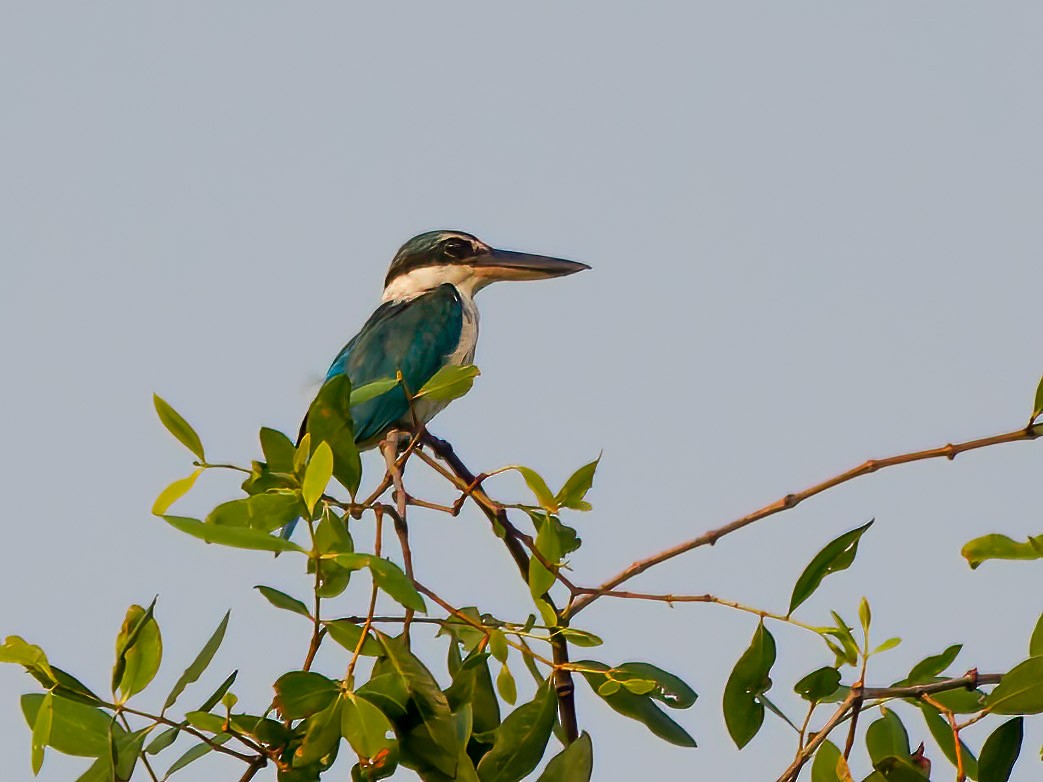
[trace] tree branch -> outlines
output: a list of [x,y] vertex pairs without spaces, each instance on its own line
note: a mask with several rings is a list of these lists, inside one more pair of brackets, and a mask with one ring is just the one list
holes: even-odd
[[1043,435],[1043,424],[1038,424],[1002,434],[879,459],[873,459],[799,492],[788,494],[772,503],[727,524],[641,560],[636,561],[619,573],[605,581],[600,587],[578,598],[567,612],[567,618],[574,616],[605,593],[613,590],[621,584],[655,566],[698,547],[713,545],[721,538],[765,518],[794,508],[805,500],[856,478],[877,472],[882,469],[907,463],[939,458],[953,459],[960,453],[1001,444],[1035,440]]

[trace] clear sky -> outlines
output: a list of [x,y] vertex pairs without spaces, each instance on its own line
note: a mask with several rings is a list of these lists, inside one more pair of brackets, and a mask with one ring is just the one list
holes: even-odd
[[[150,395],[159,391],[195,425],[215,458],[254,459],[259,425],[294,430],[330,359],[375,306],[389,258],[408,236],[436,227],[465,228],[494,245],[588,261],[595,270],[554,282],[497,286],[483,293],[478,386],[433,424],[477,471],[520,461],[555,482],[603,450],[591,514],[573,518],[586,544],[574,561],[575,580],[593,584],[638,559],[866,459],[1012,429],[1024,423],[1043,364],[1039,275],[1043,242],[1043,8],[1037,3],[465,3],[90,3],[6,3],[0,14],[0,320],[4,359],[0,464],[7,543],[0,552],[0,630],[42,644],[54,662],[104,690],[123,610],[156,594],[167,654],[152,700],[157,703],[229,606],[232,630],[208,678],[183,698],[190,706],[236,665],[245,706],[262,709],[270,681],[301,663],[307,638],[302,620],[267,606],[251,587],[263,582],[303,596],[308,586],[291,559],[203,546],[148,515],[156,492],[190,470],[190,457],[158,425]],[[1019,536],[1043,531],[1039,499],[1043,445],[1014,445],[873,475],[677,560],[633,583],[646,591],[707,592],[783,611],[795,577],[826,540],[875,516],[853,569],[835,577],[800,610],[806,621],[823,621],[832,607],[852,618],[860,595],[870,596],[879,639],[900,634],[906,641],[869,670],[872,684],[890,684],[923,656],[965,641],[955,669],[1005,670],[1024,657],[1029,632],[1043,605],[1038,564],[988,564],[972,573],[958,555],[965,540],[991,530]],[[755,629],[750,617],[707,605],[669,607],[600,601],[580,622],[607,641],[595,654],[608,663],[645,659],[684,676],[702,696],[680,719],[701,747],[675,749],[605,708],[580,684],[580,723],[594,735],[597,779],[774,779],[791,759],[794,737],[774,719],[742,754],[727,739],[719,706],[723,681]],[[527,597],[482,518],[472,510],[459,519],[412,514],[418,575],[458,604],[480,595],[489,611],[524,617]],[[29,779],[29,740],[16,701],[33,683],[16,668],[0,668],[0,743],[5,779]],[[781,657],[774,676],[781,705],[798,676],[831,660],[819,643],[785,627],[773,627]],[[234,481],[207,475],[182,509],[196,514],[235,494]],[[84,762],[49,754],[41,780],[72,780]],[[218,759],[182,772],[184,782],[231,777],[234,766]],[[1028,737],[1018,780],[1038,777],[1039,722]],[[506,476],[493,486],[504,499],[525,499],[520,483]],[[412,477],[431,498],[452,496],[418,469]],[[921,720],[906,708],[914,744],[926,736]],[[348,591],[343,613],[359,611],[360,593]],[[333,655],[318,662],[331,674],[341,667]]]

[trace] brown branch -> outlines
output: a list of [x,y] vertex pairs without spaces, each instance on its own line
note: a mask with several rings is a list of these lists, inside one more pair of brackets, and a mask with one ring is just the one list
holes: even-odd
[[[393,519],[396,532],[399,539],[403,557],[404,571],[407,577],[412,581],[414,577],[412,555],[408,535],[408,528],[405,518],[395,512]],[[413,609],[406,609],[402,635],[408,649],[410,640],[410,628],[415,613]]]
[[966,782],[966,775],[960,738],[960,729],[955,718],[953,711],[947,708],[929,695],[924,694],[920,699],[932,706],[944,715],[949,724],[952,733],[954,744],[954,753],[956,757],[956,761],[957,773],[956,782]]
[[982,684],[998,684],[1002,678],[1003,674],[979,674],[973,670],[962,676],[925,684],[878,688],[866,687],[857,692],[854,687],[837,710],[801,751],[792,763],[777,780],[777,782],[795,782],[802,768],[826,739],[829,733],[845,720],[854,708],[856,701],[866,701],[871,700],[876,702],[897,698],[914,698],[918,699],[938,693],[963,688],[975,688]]
[[262,755],[258,755],[250,764],[238,782],[248,782],[253,779],[257,772],[268,765],[266,757]]
[[[359,639],[349,662],[345,677],[345,681],[351,686],[354,670],[370,630],[375,609],[378,592],[376,577],[372,575],[372,583],[370,599],[366,619],[363,624]],[[373,556],[379,558],[381,554],[382,542],[382,534],[383,510],[382,506],[374,506],[375,518],[375,540]]]
[[860,465],[801,491],[788,494],[774,502],[718,528],[709,531],[644,559],[636,561],[622,571],[605,581],[600,587],[576,600],[568,611],[566,618],[570,618],[600,597],[602,593],[613,590],[619,585],[657,565],[696,548],[714,544],[721,538],[765,518],[794,508],[805,500],[859,477],[877,472],[882,469],[907,463],[939,458],[953,459],[964,452],[1007,443],[1035,440],[1043,435],[1043,423],[1007,433],[879,459],[868,460]]
[[[518,568],[524,582],[528,584],[529,557],[522,539],[522,533],[508,520],[506,510],[492,501],[481,489],[477,477],[459,458],[450,444],[425,431],[421,436],[422,444],[427,446],[445,462],[455,479],[453,484],[469,492],[471,497],[479,506],[492,524],[494,529],[504,529],[503,541]],[[552,633],[550,639],[553,651],[555,689],[558,702],[559,719],[565,735],[565,743],[570,744],[579,736],[575,697],[575,687],[572,674],[567,666],[569,661],[567,641],[561,633]],[[566,622],[564,612],[556,607],[548,592],[543,597],[551,607],[563,626]],[[557,567],[547,568],[558,577]]]

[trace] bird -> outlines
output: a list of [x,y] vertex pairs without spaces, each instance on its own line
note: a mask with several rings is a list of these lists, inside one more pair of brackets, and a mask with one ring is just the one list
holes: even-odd
[[[591,268],[588,264],[564,259],[492,248],[470,233],[454,230],[437,230],[418,234],[403,244],[394,257],[386,274],[381,302],[356,335],[335,355],[323,383],[345,374],[353,389],[383,379],[400,378],[400,384],[379,396],[351,407],[355,442],[361,450],[374,447],[392,431],[413,428],[414,422],[425,424],[449,403],[417,399],[411,410],[407,392],[414,394],[444,366],[459,366],[473,363],[478,337],[479,315],[474,296],[489,284],[500,281],[529,281],[567,276]],[[298,443],[308,428],[305,416]]]

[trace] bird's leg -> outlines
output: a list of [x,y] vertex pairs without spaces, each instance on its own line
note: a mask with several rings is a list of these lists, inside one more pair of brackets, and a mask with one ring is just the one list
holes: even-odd
[[381,450],[384,457],[388,472],[391,477],[395,492],[396,508],[400,517],[405,520],[407,499],[402,478],[402,471],[397,463],[400,440],[400,430],[392,429],[381,444]]

